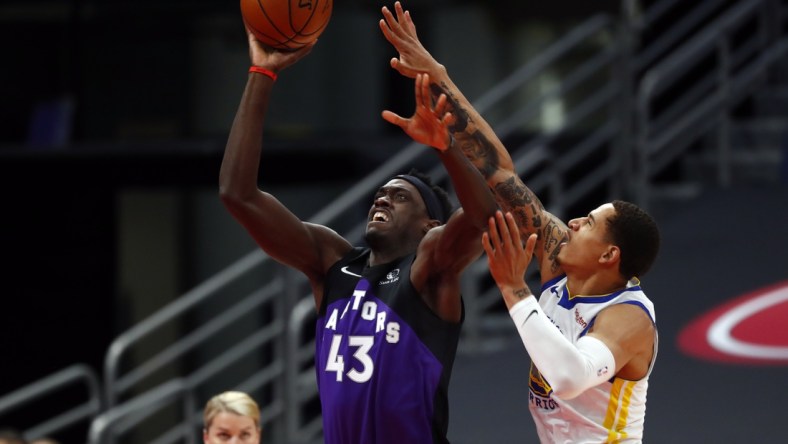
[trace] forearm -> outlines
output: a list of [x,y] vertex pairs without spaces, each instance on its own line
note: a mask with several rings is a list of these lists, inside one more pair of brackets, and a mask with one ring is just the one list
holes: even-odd
[[[564,399],[574,398],[586,390],[610,379],[615,373],[615,362],[612,352],[602,341],[586,335],[579,339],[576,345],[571,343],[546,316],[533,295],[519,300],[510,307],[510,313],[523,343],[534,364],[545,378],[556,395]],[[510,294],[510,298],[517,297]]]
[[453,139],[447,150],[438,152],[444,166],[449,174],[461,205],[466,215],[474,226],[482,230],[486,229],[489,218],[493,216],[498,206],[484,179],[479,172],[459,150]]
[[448,97],[449,108],[456,120],[450,128],[452,135],[458,143],[461,150],[479,170],[491,186],[496,174],[500,172],[514,173],[514,167],[508,151],[487,122],[477,111],[450,78],[445,68],[436,62],[430,70],[436,73],[430,73],[433,82],[431,86],[432,96],[437,97],[443,93]]
[[527,187],[514,170],[512,160],[508,152],[489,126],[456,88],[447,75],[443,75],[440,87],[433,82],[431,86],[433,95],[445,94],[449,99],[449,107],[456,121],[449,129],[459,149],[482,174],[502,210],[512,212],[524,232],[540,234],[538,230],[547,220],[543,205],[536,195]]
[[230,131],[221,166],[219,184],[222,198],[244,199],[250,193],[257,191],[257,182],[261,153],[264,121],[273,84],[273,80],[265,76],[253,74],[249,74],[249,78]]

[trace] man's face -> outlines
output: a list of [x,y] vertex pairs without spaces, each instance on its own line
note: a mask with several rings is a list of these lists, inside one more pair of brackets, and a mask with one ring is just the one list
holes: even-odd
[[378,238],[382,236],[398,241],[404,241],[408,239],[416,239],[420,240],[424,233],[422,229],[429,220],[424,201],[415,186],[402,179],[392,179],[380,188],[375,195],[372,206],[368,214],[368,222],[366,232],[367,237]]
[[557,257],[559,262],[564,270],[582,269],[591,270],[595,269],[599,263],[599,259],[611,245],[607,233],[607,220],[615,215],[615,210],[612,203],[607,203],[590,212],[587,216],[570,220],[568,224],[568,240],[562,245]]

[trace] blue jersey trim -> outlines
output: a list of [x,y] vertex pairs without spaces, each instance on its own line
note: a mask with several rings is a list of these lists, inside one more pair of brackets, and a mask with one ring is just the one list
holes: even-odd
[[[628,304],[636,306],[642,309],[647,315],[654,325],[655,325],[654,319],[652,318],[651,314],[644,304],[638,301],[625,301],[618,304]],[[582,331],[578,337],[584,336],[588,333],[595,323],[596,319],[596,315],[589,323],[587,327]],[[618,305],[617,303],[613,305]]]
[[572,309],[576,305],[582,303],[605,303],[617,297],[621,294],[628,291],[641,291],[640,286],[634,286],[622,289],[606,295],[590,295],[588,296],[584,295],[570,296],[567,287],[564,286],[559,303],[560,306],[566,309]]
[[566,275],[561,275],[549,280],[542,284],[540,293],[543,292],[550,287],[553,286],[566,277]]
[[638,301],[625,301],[621,303],[623,304],[627,304],[634,305],[641,308],[648,316],[652,323],[652,324],[656,324],[651,314],[644,304]]

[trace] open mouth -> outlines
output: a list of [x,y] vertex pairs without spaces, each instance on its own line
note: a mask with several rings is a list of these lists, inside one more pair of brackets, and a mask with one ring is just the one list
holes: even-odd
[[376,211],[372,216],[371,221],[376,222],[388,222],[389,220],[389,216],[387,213],[380,211]]

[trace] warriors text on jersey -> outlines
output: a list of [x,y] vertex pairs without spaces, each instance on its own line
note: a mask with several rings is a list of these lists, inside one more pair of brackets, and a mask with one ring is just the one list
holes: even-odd
[[356,248],[330,269],[316,325],[316,369],[322,409],[325,443],[368,443],[385,444],[447,442],[448,416],[448,385],[459,339],[461,324],[443,321],[434,314],[416,292],[410,281],[410,268],[415,256],[411,255],[388,264],[366,267],[370,251]]
[[[590,389],[575,398],[568,400],[561,399],[553,393],[548,381],[544,379],[537,368],[532,363],[529,381],[529,404],[541,442],[546,443],[569,443],[640,442],[643,436],[648,380],[656,357],[657,343],[655,335],[654,352],[647,375],[642,380],[630,381],[615,377],[604,383]],[[637,280],[630,281],[625,289],[607,295],[591,296],[571,296],[566,287],[567,278],[563,277],[543,284],[539,303],[545,313],[564,336],[574,344],[591,328],[598,313],[605,308],[615,304],[625,303],[640,306],[655,323],[654,306],[642,291]]]

